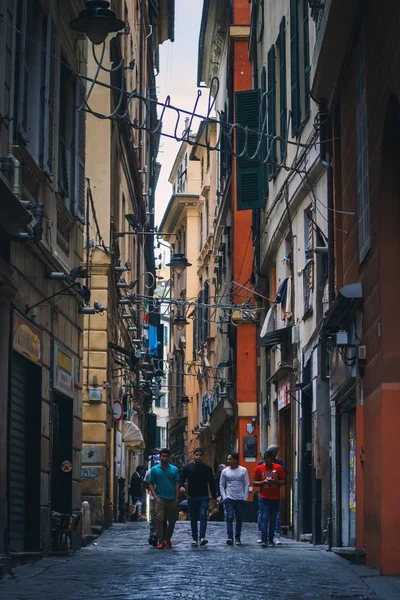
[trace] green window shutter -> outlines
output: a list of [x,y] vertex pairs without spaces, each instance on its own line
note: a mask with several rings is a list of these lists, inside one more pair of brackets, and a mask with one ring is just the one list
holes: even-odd
[[276,141],[271,138],[276,135],[276,82],[275,51],[275,47],[273,44],[267,54],[268,80],[268,136],[269,134],[268,143],[269,154],[268,167],[268,177],[269,181],[272,180],[275,175],[277,169],[276,162],[277,164]]
[[[286,22],[285,17],[283,17],[280,25],[279,42],[279,59],[280,81],[280,137],[286,140],[287,134],[287,88],[286,57]],[[286,143],[281,140],[280,147],[280,159],[282,163],[285,160],[286,152]]]
[[[260,162],[257,158],[250,160],[246,158],[237,158],[236,163],[237,189],[237,210],[252,210],[262,208],[264,204],[262,180],[262,166]],[[258,132],[259,124],[259,115],[260,93],[258,89],[235,92],[235,121],[244,127],[248,127],[251,130]],[[249,133],[247,141],[247,155],[252,156],[256,151],[258,144],[258,133]],[[236,152],[239,153],[243,151],[245,142],[245,133],[236,128]]]
[[[261,96],[263,97],[262,104],[262,115],[263,121],[266,116],[267,108],[267,98],[266,94],[267,90],[267,79],[265,66],[264,66],[261,73]],[[268,177],[268,164],[263,164],[262,168],[263,193],[266,198],[268,195],[269,188]],[[262,154],[263,160],[266,156],[268,151],[268,138],[264,135],[262,147]],[[268,133],[268,127],[267,122],[263,133],[265,134]]]
[[307,118],[310,114],[310,62],[309,39],[309,11],[308,0],[303,0],[303,37],[304,65],[304,118]]
[[290,0],[290,43],[291,65],[291,107],[292,129],[292,137],[296,137],[300,127],[301,118],[300,117],[300,96],[299,92],[300,88],[299,83],[299,43],[298,20],[298,0]]

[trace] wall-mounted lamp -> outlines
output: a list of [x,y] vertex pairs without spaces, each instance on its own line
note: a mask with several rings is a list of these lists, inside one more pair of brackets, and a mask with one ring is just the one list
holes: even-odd
[[104,312],[104,308],[100,302],[96,301],[95,300],[93,308],[91,307],[80,306],[78,312],[81,314],[86,315],[103,314]]
[[127,260],[124,266],[115,266],[114,269],[117,272],[123,272],[130,271],[132,267],[131,261]]
[[173,324],[173,325],[177,327],[178,330],[183,330],[189,323],[184,316],[177,315],[174,319]]
[[179,277],[181,276],[184,270],[188,267],[193,266],[188,261],[188,260],[183,253],[177,253],[173,254],[170,261],[166,266],[171,268],[177,275]]

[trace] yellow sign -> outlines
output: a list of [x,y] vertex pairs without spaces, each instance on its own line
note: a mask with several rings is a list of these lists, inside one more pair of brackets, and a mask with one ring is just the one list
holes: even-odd
[[54,389],[72,398],[74,394],[74,358],[72,354],[60,344],[55,341],[54,344],[54,376],[53,385]]
[[13,349],[37,364],[41,364],[42,360],[42,331],[18,313],[14,311],[13,320]]

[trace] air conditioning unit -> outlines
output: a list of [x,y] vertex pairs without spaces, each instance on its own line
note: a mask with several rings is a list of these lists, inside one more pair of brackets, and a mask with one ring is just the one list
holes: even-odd
[[292,344],[299,344],[300,340],[300,327],[298,324],[297,326],[293,326],[292,331]]

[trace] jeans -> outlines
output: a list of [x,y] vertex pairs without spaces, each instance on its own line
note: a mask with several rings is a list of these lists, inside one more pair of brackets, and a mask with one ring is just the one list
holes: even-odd
[[244,500],[233,500],[229,498],[225,498],[225,503],[227,523],[227,535],[228,539],[233,539],[233,523],[234,515],[236,518],[236,526],[235,539],[239,540],[241,536],[242,522],[243,518],[242,516]]
[[259,501],[262,541],[265,543],[274,541],[273,540],[276,526],[277,516],[279,508],[280,500],[272,500],[261,498],[260,497]]
[[205,537],[207,525],[207,513],[209,500],[207,496],[197,497],[188,497],[188,509],[190,517],[192,534],[193,540],[198,540],[198,521],[200,521],[200,539],[204,539]]
[[[159,542],[164,542],[165,538],[169,540],[172,536],[177,518],[177,504],[176,500],[170,500],[158,498],[155,501],[156,525],[157,535]],[[166,532],[165,530],[165,521],[167,522]]]
[[277,514],[275,532],[275,536],[279,537],[280,539],[281,525],[280,512],[280,508],[278,505],[278,510]]

